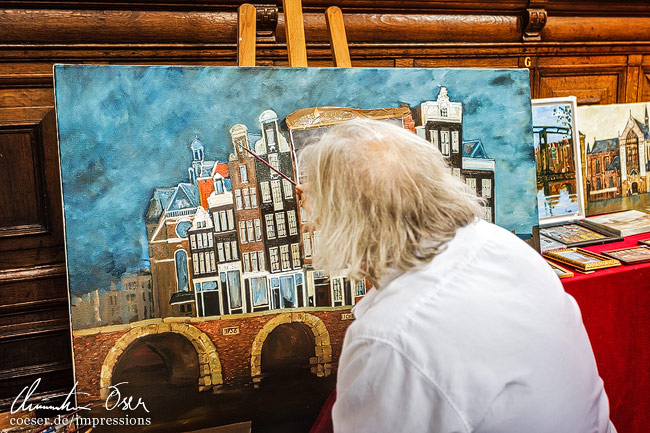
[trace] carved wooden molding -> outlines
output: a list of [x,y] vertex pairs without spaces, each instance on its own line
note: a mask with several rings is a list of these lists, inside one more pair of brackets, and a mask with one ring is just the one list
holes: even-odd
[[278,7],[274,4],[253,4],[256,8],[256,38],[258,42],[276,42],[276,30],[278,19]]
[[48,278],[62,277],[66,275],[66,270],[64,262],[57,264],[45,265],[24,267],[12,269],[0,270],[0,284],[5,283],[11,283],[21,281]]
[[541,33],[547,21],[547,13],[545,9],[539,8],[527,8],[524,18],[525,26],[524,32],[522,38],[524,42],[537,41],[541,41]]

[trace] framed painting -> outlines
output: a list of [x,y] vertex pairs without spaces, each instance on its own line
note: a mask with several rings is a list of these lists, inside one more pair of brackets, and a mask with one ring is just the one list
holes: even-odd
[[580,136],[585,194],[587,198],[586,211],[587,216],[597,215],[625,210],[639,209],[650,205],[650,188],[649,184],[650,174],[650,124],[647,103],[635,103],[589,106],[582,106],[578,108],[577,124]]
[[567,269],[547,259],[546,260],[549,265],[560,279],[569,278],[574,276],[574,273]]
[[637,246],[606,251],[602,251],[603,255],[616,259],[627,265],[650,262],[650,246],[646,245]]
[[[65,216],[66,246],[78,402],[96,404],[88,416],[103,419],[127,416],[149,420],[147,431],[183,431],[248,422],[254,432],[307,432],[334,385],[337,362],[353,305],[364,298],[365,282],[348,280],[345,275],[327,275],[312,266],[311,259],[320,242],[329,242],[308,229],[310,219],[298,204],[293,183],[301,173],[294,156],[308,136],[316,136],[334,123],[363,116],[393,122],[425,138],[445,156],[451,170],[485,199],[484,217],[526,239],[538,221],[528,70],[175,67],[55,65],[55,90]],[[116,391],[146,403],[148,412],[109,412],[105,407]],[[306,122],[317,112],[319,121]],[[279,176],[267,163],[287,177]]]
[[580,248],[569,248],[543,252],[544,257],[570,266],[581,272],[588,272],[611,267],[619,266],[622,264],[618,260],[609,258]]
[[603,228],[589,225],[582,221],[577,221],[568,223],[558,223],[539,227],[540,241],[540,246],[542,237],[545,237],[570,247],[593,245],[614,242],[622,240],[621,237]]
[[576,135],[575,115],[576,111],[576,100],[574,96],[564,98],[536,99],[532,100],[533,129],[537,180],[537,194],[540,223],[545,224],[575,220],[585,217],[581,167],[580,148]]

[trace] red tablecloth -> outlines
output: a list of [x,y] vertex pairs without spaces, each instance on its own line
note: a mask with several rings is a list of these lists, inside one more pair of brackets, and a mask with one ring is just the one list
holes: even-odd
[[[578,274],[574,277],[562,280],[566,291],[574,297],[580,306],[584,323],[590,338],[600,373],[610,400],[610,416],[619,433],[646,433],[650,431],[650,263],[624,266],[597,271],[591,274]],[[337,396],[334,391],[326,402],[310,433],[332,433],[331,409]],[[650,238],[650,233],[628,237],[620,242],[588,247],[584,249],[598,252],[636,245],[638,240]]]
[[[650,263],[636,265],[624,266],[597,271],[591,274],[578,274],[574,277],[562,280],[566,291],[576,299],[581,309],[583,320],[591,341],[601,377],[603,378],[610,402],[610,410],[611,418],[619,433],[650,433]],[[650,233],[627,237],[624,241],[584,248],[594,252],[604,251],[637,245],[637,240],[650,238]]]

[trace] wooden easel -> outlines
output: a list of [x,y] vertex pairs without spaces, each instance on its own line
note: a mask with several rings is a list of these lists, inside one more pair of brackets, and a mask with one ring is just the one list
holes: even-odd
[[[288,53],[289,67],[308,67],[301,0],[283,0],[283,7],[285,20],[286,40]],[[238,10],[238,25],[237,66],[255,66],[256,34],[256,8],[250,4],[242,4]],[[351,64],[342,13],[340,7],[332,6],[327,9],[325,13],[334,64],[337,67],[351,67]]]

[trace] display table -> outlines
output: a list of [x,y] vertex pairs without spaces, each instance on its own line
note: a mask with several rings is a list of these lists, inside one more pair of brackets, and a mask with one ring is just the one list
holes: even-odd
[[[603,379],[610,402],[610,416],[619,433],[646,433],[650,428],[650,263],[599,270],[590,274],[578,274],[574,277],[562,280],[566,291],[576,299],[581,309],[583,320],[592,344],[600,375]],[[335,400],[335,391],[324,404],[324,406],[310,433],[332,433],[331,410]],[[628,237],[624,241],[584,248],[593,252],[598,252],[637,245],[637,240],[650,238],[650,233]]]
[[[584,323],[590,338],[600,373],[605,383],[605,387],[610,401],[610,412],[611,418],[619,433],[643,433],[649,431],[650,421],[650,263],[599,270],[591,274],[576,274],[574,277],[562,280],[566,291],[574,297],[580,306]],[[650,233],[626,237],[622,242],[586,247],[589,251],[598,252],[638,245],[637,240],[650,238]]]

